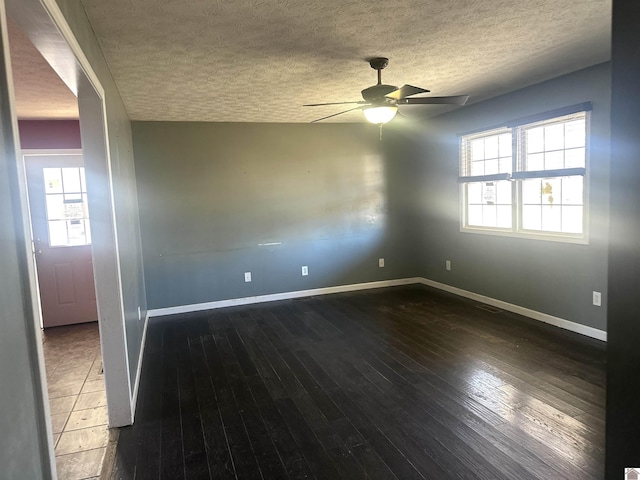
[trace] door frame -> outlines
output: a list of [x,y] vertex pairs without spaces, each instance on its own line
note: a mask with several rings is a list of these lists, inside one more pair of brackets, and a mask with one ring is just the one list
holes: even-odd
[[83,149],[18,149],[18,168],[20,173],[24,172],[25,177],[25,188],[27,193],[26,202],[26,219],[28,224],[25,228],[27,235],[25,235],[26,247],[27,251],[31,256],[33,260],[33,269],[29,265],[29,279],[32,293],[32,308],[35,322],[41,329],[43,328],[42,307],[40,297],[40,292],[35,261],[35,249],[31,215],[31,208],[28,197],[28,186],[26,182],[26,157],[33,156],[79,155],[83,155]]
[[[0,0],[5,2],[7,12],[48,61],[60,77],[78,97],[84,160],[87,176],[92,234],[92,246],[99,326],[107,400],[109,427],[118,427],[132,424],[133,419],[133,389],[129,379],[129,362],[126,344],[125,322],[119,250],[113,198],[113,182],[105,92],[99,79],[81,48],[63,14],[55,0]],[[24,165],[20,164],[19,178],[24,229],[30,240],[25,247],[28,253],[32,251],[31,234]],[[40,329],[37,324],[31,340],[37,352],[37,360],[43,367],[43,357]],[[45,370],[41,368],[40,376],[45,410],[48,415],[48,399]],[[33,255],[28,254],[28,273],[31,285],[37,277]],[[11,108],[14,118],[15,137],[18,137],[15,108]],[[16,161],[22,163],[21,153],[16,152]],[[47,415],[47,429],[51,430],[50,419]],[[39,319],[39,306],[33,312]],[[53,456],[53,449],[51,444],[49,454]],[[31,294],[32,305],[36,302]]]

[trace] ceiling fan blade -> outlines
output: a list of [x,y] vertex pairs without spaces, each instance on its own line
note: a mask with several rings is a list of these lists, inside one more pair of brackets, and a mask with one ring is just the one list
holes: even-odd
[[363,107],[360,106],[347,110],[334,114],[323,117],[312,121],[311,123],[315,123],[323,120],[350,112],[354,110],[357,110],[362,108]]
[[406,84],[384,96],[391,99],[399,100],[407,97],[421,93],[425,93],[429,92],[429,90],[418,87]]
[[402,99],[398,100],[398,105],[407,105],[430,104],[460,105],[465,105],[468,99],[469,99],[469,95],[461,95],[457,96],[437,97],[430,97],[412,98]]
[[308,104],[302,105],[305,106],[321,106],[332,105],[353,104],[363,104],[367,102],[359,101],[348,101],[346,102],[338,102],[326,103]]

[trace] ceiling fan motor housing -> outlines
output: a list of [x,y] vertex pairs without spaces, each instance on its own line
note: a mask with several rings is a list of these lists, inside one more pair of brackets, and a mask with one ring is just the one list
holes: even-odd
[[394,103],[395,105],[395,100],[389,99],[384,96],[398,89],[396,86],[383,84],[379,84],[367,88],[361,91],[362,96],[365,101],[373,103]]

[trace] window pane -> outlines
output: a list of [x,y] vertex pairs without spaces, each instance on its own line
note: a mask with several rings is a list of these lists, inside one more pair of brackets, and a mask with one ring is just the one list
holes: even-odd
[[562,232],[567,233],[582,233],[583,229],[583,206],[562,206]]
[[84,225],[84,220],[67,220],[68,241],[68,245],[72,246],[85,245],[86,241]]
[[499,136],[491,136],[485,138],[484,154],[485,158],[495,158],[499,157],[499,152],[498,148],[499,142]]
[[570,149],[565,151],[565,168],[581,168],[585,167],[585,148],[576,148],[574,149]]
[[480,138],[481,139],[475,139],[471,141],[470,149],[471,153],[471,161],[483,160],[485,158],[484,151],[484,139]]
[[563,149],[564,147],[564,124],[556,124],[544,127],[544,146],[545,151]]
[[498,159],[494,159],[496,160],[489,160],[485,161],[485,174],[488,175],[493,174],[500,173],[499,168],[499,163]]
[[482,204],[482,183],[471,183],[466,185],[467,189],[467,200],[468,204]]
[[53,193],[62,193],[62,179],[61,172],[60,168],[43,168],[43,174],[46,194]]
[[497,207],[494,205],[483,205],[483,225],[489,227],[497,227]]
[[562,205],[583,205],[583,176],[574,176],[572,177],[565,177],[561,179],[562,185]]
[[483,226],[482,219],[482,205],[470,205],[467,210],[468,214],[467,215],[467,224],[470,226]]
[[527,230],[541,230],[541,207],[536,205],[524,205],[522,211],[522,227]]
[[482,182],[470,183],[466,185],[467,201],[467,226],[495,228],[511,228],[512,218],[511,191],[511,182],[507,181],[496,181],[492,182]]
[[63,189],[65,193],[72,193],[81,192],[81,188],[80,175],[79,168],[62,168]]
[[537,205],[541,204],[541,183],[540,179],[530,179],[522,181],[522,200],[524,204],[533,204]]
[[544,151],[544,130],[542,126],[537,128],[531,128],[526,131],[526,148],[527,152],[533,153],[540,152]]
[[586,130],[585,125],[585,119],[580,119],[578,120],[572,121],[565,123],[565,148],[584,147],[585,145],[585,134]]
[[541,200],[543,205],[552,205],[557,204],[561,202],[561,178],[546,178],[542,179],[541,186]]
[[545,165],[544,169],[560,169],[564,168],[564,151],[560,150],[560,151],[549,152],[545,154]]
[[462,146],[463,156],[461,164],[461,176],[470,175],[475,176],[502,173],[508,173],[512,171],[512,158],[511,133],[504,133],[504,129],[499,131],[492,131],[483,136],[473,137],[463,137],[462,142]]
[[46,195],[46,200],[47,220],[64,219],[64,203],[62,194],[53,194],[51,195]]
[[499,158],[499,172],[502,173],[511,173],[512,171],[512,158],[513,157],[509,156],[507,157],[503,157]]
[[498,205],[497,208],[497,227],[502,228],[512,228],[512,206]]
[[512,136],[509,132],[508,134],[503,134],[499,136],[499,155],[502,157],[508,157],[510,162],[512,155]]
[[542,230],[546,231],[555,232],[561,232],[562,218],[562,211],[560,206],[554,206],[542,205]]
[[67,246],[67,237],[66,222],[62,220],[57,220],[55,221],[49,221],[49,244],[51,247],[60,246]]
[[508,181],[499,181],[501,182],[496,182],[497,186],[497,202],[500,204],[506,204],[511,205],[512,190],[511,189],[512,184]]
[[483,203],[489,205],[493,205],[497,203],[497,189],[496,182],[485,182],[482,184],[483,188],[482,196]]
[[484,163],[483,161],[479,161],[477,162],[475,161],[471,163],[470,175],[484,175]]
[[531,171],[537,171],[544,170],[544,153],[539,153],[537,154],[531,154],[527,156],[527,161],[526,170]]

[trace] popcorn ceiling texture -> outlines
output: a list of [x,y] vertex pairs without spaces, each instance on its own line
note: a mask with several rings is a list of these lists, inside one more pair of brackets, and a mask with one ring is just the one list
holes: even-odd
[[11,62],[15,88],[16,110],[20,119],[73,119],[78,118],[78,108],[77,99],[53,70],[28,39],[13,22],[8,21],[8,28]]
[[[373,56],[388,56],[391,64],[383,71],[383,82],[399,86],[406,83],[430,89],[432,96],[470,94],[474,102],[610,59],[611,0],[532,0],[516,2],[509,0],[403,0],[387,1],[345,0],[81,0],[85,8],[132,120],[214,121],[219,122],[307,122],[351,107],[301,107],[305,103],[361,100],[360,90],[376,83],[376,74],[364,59]],[[442,110],[437,106],[405,107],[405,112],[433,114]],[[330,121],[362,121],[362,114],[355,112],[336,117]]]

